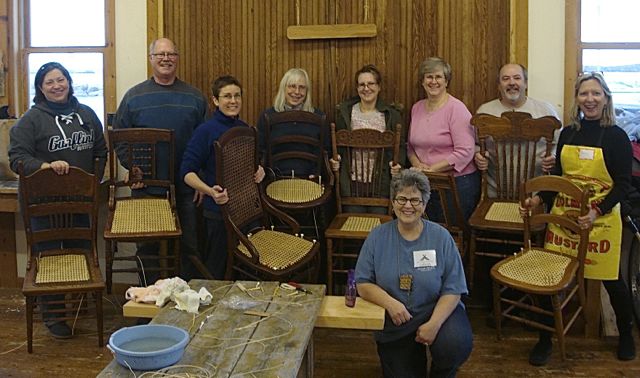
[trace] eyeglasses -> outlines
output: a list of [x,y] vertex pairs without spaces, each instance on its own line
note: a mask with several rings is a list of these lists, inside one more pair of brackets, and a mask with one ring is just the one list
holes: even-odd
[[403,197],[396,197],[394,200],[398,205],[403,206],[408,202],[414,207],[418,206],[423,203],[422,199],[418,198],[410,198],[410,199]]
[[432,81],[441,81],[445,79],[446,78],[442,75],[439,75],[427,74],[424,76],[425,80]]
[[378,83],[374,82],[368,82],[364,83],[358,83],[358,85],[357,85],[359,89],[363,89],[369,87],[367,88],[371,88],[378,85]]
[[307,86],[306,85],[288,84],[287,87],[289,89],[293,91],[299,90],[297,91],[303,92],[307,90]]
[[587,78],[597,76],[604,79],[604,72],[602,71],[591,71],[589,72],[580,72],[578,75],[579,78]]
[[175,52],[166,52],[162,53],[153,53],[149,55],[157,59],[161,59],[163,58],[173,60],[177,58],[179,54]]
[[242,95],[239,93],[235,94],[226,94],[219,96],[218,95],[218,99],[223,99],[227,101],[236,100],[240,100],[242,99]]

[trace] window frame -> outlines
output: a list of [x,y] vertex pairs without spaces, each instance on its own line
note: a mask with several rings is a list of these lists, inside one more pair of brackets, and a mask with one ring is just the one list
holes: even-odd
[[640,42],[582,42],[581,37],[581,0],[566,0],[565,7],[566,20],[565,25],[565,65],[564,116],[565,122],[570,119],[569,111],[574,99],[574,88],[577,76],[582,70],[582,60],[583,50],[596,49],[625,49],[640,50]]
[[29,87],[34,84],[29,82],[28,55],[34,53],[67,53],[82,52],[101,53],[103,58],[103,69],[104,113],[102,117],[107,123],[107,114],[115,111],[117,106],[116,99],[116,84],[115,77],[116,73],[115,60],[115,0],[105,0],[105,46],[49,47],[33,47],[29,45],[30,37],[30,18],[29,14],[30,0],[12,0],[11,5],[12,24],[18,26],[12,29],[15,39],[18,43],[13,50],[10,58],[13,63],[13,80],[16,84],[12,91],[13,107],[22,115],[32,104],[32,100],[29,96]]

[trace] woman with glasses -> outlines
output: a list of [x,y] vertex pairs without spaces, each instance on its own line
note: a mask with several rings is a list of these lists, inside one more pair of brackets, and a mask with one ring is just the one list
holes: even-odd
[[[203,254],[204,264],[215,279],[223,279],[225,274],[227,255],[226,230],[219,205],[227,203],[229,199],[226,189],[216,184],[216,165],[214,143],[228,130],[234,127],[249,127],[244,121],[240,120],[239,115],[242,108],[242,88],[240,83],[234,76],[220,76],[214,82],[212,88],[212,99],[216,109],[209,120],[197,127],[184,153],[180,171],[180,175],[185,183],[197,191],[205,194],[203,202],[203,213],[205,220],[206,242]],[[260,165],[254,176],[255,182],[260,183],[264,177],[264,170]],[[204,171],[204,181],[198,176],[199,171]]]
[[[622,230],[620,210],[620,201],[625,199],[631,183],[632,150],[627,134],[617,126],[611,92],[601,73],[588,73],[579,76],[575,84],[574,101],[570,111],[570,122],[561,132],[558,143],[555,166],[551,173],[567,177],[582,186],[589,185],[594,189],[590,198],[591,208],[588,214],[577,219],[583,228],[590,228],[590,245],[586,258],[589,262],[585,267],[585,278],[602,280],[611,300],[619,333],[617,356],[620,360],[634,360],[636,353],[632,330],[633,313],[631,296],[620,274],[620,253]],[[540,332],[539,340],[530,353],[529,362],[537,366],[547,364],[552,350],[551,332]],[[576,210],[570,207],[570,201],[554,200],[553,193],[543,193],[528,200],[526,209],[521,209],[521,214],[542,203],[553,206],[550,212],[558,214]],[[547,234],[551,233],[555,240],[572,238],[556,225],[548,225]],[[565,252],[575,252],[575,248],[571,249],[548,242],[544,248]],[[543,319],[552,324],[552,319]],[[588,300],[599,300],[599,298],[589,298]]]
[[[404,125],[399,108],[395,105],[387,103],[379,97],[382,81],[382,76],[378,69],[372,64],[366,64],[355,73],[355,83],[357,95],[346,100],[338,105],[336,115],[336,130],[347,129],[351,130],[362,129],[373,129],[381,132],[394,130],[397,124]],[[406,130],[403,126],[401,136],[399,161],[391,168],[392,152],[390,150],[383,163],[383,181],[381,187],[386,189],[382,193],[388,197],[388,190],[391,174],[398,172],[405,163],[406,157]],[[386,213],[386,208],[363,206],[344,206],[345,210],[349,212],[365,212]],[[342,193],[348,193],[351,179],[348,172],[342,170],[340,180]],[[339,169],[339,160],[330,159],[334,170]]]
[[430,377],[452,377],[469,356],[472,349],[472,331],[464,306],[459,298],[468,292],[461,258],[454,241],[448,231],[436,223],[426,220],[422,216],[430,197],[430,186],[426,176],[416,170],[403,170],[391,179],[391,196],[396,219],[373,229],[365,241],[359,255],[355,271],[358,292],[361,297],[386,309],[384,329],[374,334],[383,371],[385,377],[426,377],[428,347],[431,359]]
[[[287,71],[281,79],[277,93],[274,100],[273,106],[263,111],[258,120],[259,146],[260,155],[264,161],[267,148],[271,148],[271,153],[276,154],[288,151],[307,152],[317,156],[324,151],[311,151],[307,145],[293,143],[287,144],[280,144],[274,147],[267,145],[266,118],[275,113],[295,110],[309,112],[324,117],[324,113],[312,105],[311,84],[308,73],[303,68],[292,68]],[[291,176],[292,171],[296,177],[316,177],[322,173],[317,171],[317,165],[308,160],[291,158],[280,160],[268,167],[276,177],[283,176]],[[303,121],[293,123],[281,123],[270,129],[269,138],[273,139],[290,135],[307,136],[319,140],[320,134],[317,127],[306,127]],[[330,147],[328,132],[328,128],[321,129],[325,151]]]
[[[448,93],[447,89],[452,77],[450,65],[441,58],[432,57],[425,60],[420,66],[418,79],[426,93],[426,98],[417,102],[412,108],[408,140],[408,157],[413,169],[423,172],[451,172],[455,177],[457,190],[464,194],[460,199],[463,215],[466,221],[470,217],[479,199],[480,191],[480,176],[473,161],[475,145],[475,134],[470,122],[471,114],[462,102]],[[431,220],[441,222],[445,219],[438,199],[434,198],[427,210],[427,214]]]

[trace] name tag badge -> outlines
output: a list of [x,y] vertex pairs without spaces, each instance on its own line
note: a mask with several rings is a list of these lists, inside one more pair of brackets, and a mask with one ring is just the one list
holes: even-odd
[[413,252],[414,268],[433,267],[437,266],[436,255],[436,250],[419,250]]
[[593,160],[595,151],[592,149],[580,149],[579,152],[579,159],[582,160]]

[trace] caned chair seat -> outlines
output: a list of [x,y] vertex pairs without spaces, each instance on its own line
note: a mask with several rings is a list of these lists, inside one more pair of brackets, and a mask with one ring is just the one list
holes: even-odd
[[519,203],[515,202],[493,202],[489,208],[484,218],[489,221],[494,221],[509,222],[513,223],[522,224],[523,222],[522,218],[519,213]]
[[497,271],[502,277],[494,278],[500,280],[505,279],[517,281],[525,284],[542,287],[552,287],[558,285],[567,274],[573,274],[576,269],[567,269],[571,267],[577,267],[575,260],[567,256],[549,252],[539,249],[532,249],[520,253],[513,257],[503,260],[497,264]]
[[79,282],[88,281],[90,278],[87,259],[84,254],[71,254],[70,251],[66,251],[70,254],[57,255],[53,255],[36,258],[36,267],[37,271],[36,276],[35,283],[39,284],[69,282]]
[[[292,266],[304,259],[312,250],[314,243],[306,239],[278,231],[263,230],[251,235],[249,239],[259,254],[259,263],[275,271],[282,270]],[[236,248],[249,258],[252,256],[244,245],[240,244]]]
[[159,198],[132,198],[116,202],[111,233],[116,234],[129,234],[144,233],[167,232],[176,232],[176,227],[175,216],[167,199]]
[[266,193],[269,198],[278,201],[288,203],[304,203],[311,202],[320,198],[325,193],[324,185],[318,183],[310,180],[295,178],[285,178],[271,182],[266,188]]
[[380,218],[375,218],[355,216],[349,216],[344,223],[339,229],[343,231],[364,232],[370,232],[372,229],[381,224]]

